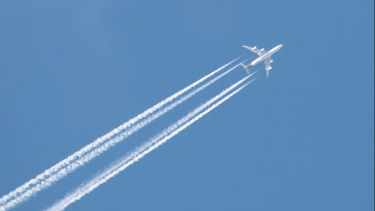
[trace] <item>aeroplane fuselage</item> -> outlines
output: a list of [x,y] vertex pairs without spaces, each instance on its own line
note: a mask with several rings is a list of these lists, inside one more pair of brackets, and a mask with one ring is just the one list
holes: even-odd
[[270,57],[275,53],[280,50],[283,46],[282,44],[279,45],[273,48],[263,55],[258,57],[258,58],[253,61],[252,61],[250,65],[253,66],[254,66],[260,62],[265,60],[266,59]]

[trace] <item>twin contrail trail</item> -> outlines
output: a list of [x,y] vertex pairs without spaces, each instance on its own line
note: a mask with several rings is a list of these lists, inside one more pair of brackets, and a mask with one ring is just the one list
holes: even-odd
[[[43,172],[43,173],[32,179],[8,194],[0,198],[0,210],[6,210],[15,206],[27,200],[40,191],[48,187],[76,169],[82,166],[111,147],[120,142],[132,134],[175,107],[193,96],[221,78],[239,66],[237,65],[231,68],[205,84],[193,90],[189,93],[174,102],[173,101],[205,81],[209,78],[221,71],[237,60],[235,59],[191,84],[150,108],[96,140]],[[167,104],[171,102],[171,104],[163,108]]]
[[239,66],[238,64],[224,72],[218,76],[201,86],[193,90],[184,96],[167,106],[161,109],[157,112],[150,115],[140,122],[134,125],[128,129],[126,129],[115,137],[107,141],[98,147],[80,157],[53,174],[50,175],[42,181],[20,194],[14,199],[6,203],[3,207],[9,208],[13,207],[25,201],[40,191],[50,186],[78,168],[84,165],[96,157],[100,155],[123,140],[147,125],[153,121],[193,96],[229,73]]
[[[84,184],[73,192],[62,199],[47,210],[62,210],[92,191],[136,162],[155,149],[191,125],[240,91],[249,84],[255,80],[254,79],[241,86],[239,86],[256,73],[252,73],[234,84],[192,111],[180,119],[160,133],[152,138],[147,142],[130,154],[121,159],[115,164],[111,166],[100,174]],[[236,88],[238,88],[234,91],[231,91]]]

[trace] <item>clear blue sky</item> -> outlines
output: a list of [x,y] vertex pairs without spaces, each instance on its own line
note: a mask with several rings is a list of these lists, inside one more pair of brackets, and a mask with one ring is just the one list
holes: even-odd
[[[370,0],[347,1],[331,0],[301,1],[291,0],[171,1],[120,0],[98,1],[29,1],[7,0],[0,3],[0,196],[8,192],[68,155],[177,90],[240,55],[253,56],[239,46],[243,44],[254,45],[268,49],[281,42],[285,46],[274,58],[273,70],[268,81],[264,76],[231,100],[140,162],[72,206],[70,210],[171,210],[239,210],[370,211],[374,209],[374,109],[374,10],[374,2]],[[29,210],[45,208],[75,186],[101,168],[93,164],[75,173],[15,210]],[[165,123],[172,122],[182,114],[176,112],[164,118]],[[134,143],[149,136],[134,136]],[[98,160],[98,165],[103,167],[106,162]],[[205,94],[212,96],[215,92],[210,91]],[[155,127],[149,134],[157,132]],[[239,70],[233,74],[242,74]]]

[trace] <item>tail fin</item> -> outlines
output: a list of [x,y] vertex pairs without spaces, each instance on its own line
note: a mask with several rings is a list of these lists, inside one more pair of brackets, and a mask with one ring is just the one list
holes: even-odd
[[251,65],[244,65],[243,63],[239,64],[244,68],[247,73],[248,75],[249,73],[249,67],[250,69]]

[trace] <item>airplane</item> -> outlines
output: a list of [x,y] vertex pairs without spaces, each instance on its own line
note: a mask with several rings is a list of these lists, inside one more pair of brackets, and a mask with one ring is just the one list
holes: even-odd
[[244,67],[248,74],[249,74],[249,68],[254,66],[260,62],[263,61],[265,62],[265,66],[266,74],[267,78],[268,78],[270,70],[272,69],[271,64],[273,61],[270,57],[284,46],[281,44],[280,44],[268,51],[267,52],[264,48],[260,49],[257,49],[255,45],[255,47],[251,47],[243,45],[242,47],[243,47],[257,54],[259,57],[247,65],[241,64]]

